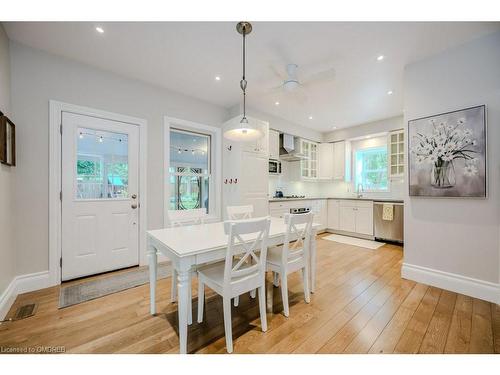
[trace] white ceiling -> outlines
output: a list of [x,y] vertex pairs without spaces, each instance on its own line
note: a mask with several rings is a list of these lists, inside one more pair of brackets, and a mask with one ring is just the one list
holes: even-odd
[[[403,71],[405,65],[480,36],[500,29],[500,23],[423,23],[271,22],[253,22],[253,31],[247,38],[247,55],[248,105],[259,110],[320,131],[329,131],[334,126],[341,128],[401,114],[403,110]],[[180,22],[146,23],[142,22],[99,23],[105,31],[102,35],[95,31],[96,23],[63,23],[9,22],[3,24],[10,39],[104,69],[171,89],[228,108],[241,102],[239,83],[241,72],[241,36],[235,31],[235,23],[213,22],[190,23]],[[271,64],[282,66],[292,62],[300,65],[299,78],[329,67],[336,68],[335,80],[307,89],[308,99],[304,104],[268,91],[280,83],[269,68]],[[381,53],[386,57],[381,63],[376,59]],[[217,75],[221,76],[220,82],[213,79]],[[386,95],[390,89],[394,95]],[[274,106],[277,99],[281,105]]]

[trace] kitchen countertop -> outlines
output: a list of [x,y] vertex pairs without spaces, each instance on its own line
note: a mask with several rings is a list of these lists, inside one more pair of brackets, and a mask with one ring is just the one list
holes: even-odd
[[378,202],[399,203],[404,203],[404,201],[400,199],[382,198],[371,198],[363,197],[359,198],[355,197],[316,197],[294,198],[276,198],[272,197],[274,198],[269,198],[269,202],[279,202],[288,201],[311,200],[321,200],[325,199],[348,200],[356,200],[369,201]]

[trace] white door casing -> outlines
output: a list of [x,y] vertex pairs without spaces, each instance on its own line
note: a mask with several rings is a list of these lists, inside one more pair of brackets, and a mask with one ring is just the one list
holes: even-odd
[[[66,280],[139,264],[139,209],[140,204],[139,179],[139,126],[133,124],[78,114],[63,112],[62,117],[61,177],[62,193],[62,219],[61,232],[62,262],[61,279]],[[102,141],[102,145],[120,144],[120,146],[108,146],[114,149],[127,150],[120,155],[112,156],[128,165],[128,190],[117,197],[113,197],[115,193],[109,191],[102,187],[90,187],[90,197],[82,193],[81,184],[77,183],[76,172],[77,154],[80,137],[96,142]],[[95,155],[88,155],[89,159],[105,158],[97,151]],[[106,168],[106,164],[101,161],[101,168]],[[102,184],[107,186],[108,178],[106,173],[106,182]]]

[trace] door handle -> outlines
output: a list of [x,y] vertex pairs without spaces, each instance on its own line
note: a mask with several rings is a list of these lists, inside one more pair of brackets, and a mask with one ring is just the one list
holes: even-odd
[[137,198],[137,194],[132,194],[131,197],[132,199],[136,199]]
[[134,202],[131,206],[132,209],[137,209],[138,205],[135,203]]

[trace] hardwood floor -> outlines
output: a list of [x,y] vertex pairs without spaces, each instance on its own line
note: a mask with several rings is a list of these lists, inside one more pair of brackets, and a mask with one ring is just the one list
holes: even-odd
[[[233,309],[234,353],[500,353],[500,306],[462,295],[402,279],[400,275],[402,248],[388,244],[376,250],[369,250],[318,239],[318,273],[317,290],[308,305],[304,301],[299,273],[289,276],[290,318],[283,317],[279,288],[273,287],[270,277],[267,284],[268,308],[268,331],[264,334],[260,329],[258,302],[245,295],[241,297],[239,307]],[[170,304],[170,279],[159,280],[157,294],[159,315],[149,315],[149,285],[145,285],[64,309],[58,310],[59,286],[22,295],[18,297],[8,316],[13,315],[19,305],[31,302],[39,303],[36,316],[0,325],[0,348],[32,348],[38,346],[63,346],[67,352],[80,353],[174,353],[178,352],[177,319],[177,304]],[[204,324],[197,324],[195,318],[188,335],[188,351],[196,353],[225,353],[222,300],[207,289]],[[193,283],[193,295],[196,300],[196,285]]]

